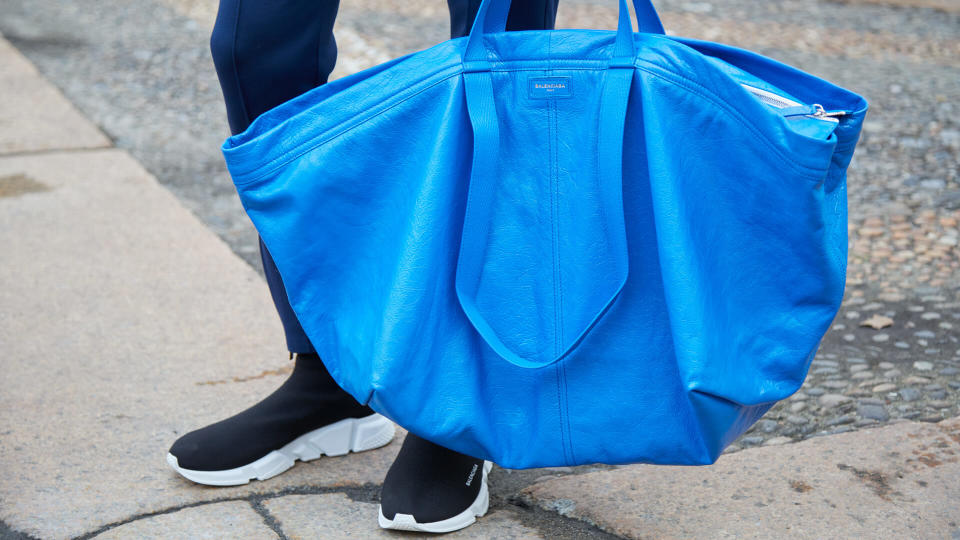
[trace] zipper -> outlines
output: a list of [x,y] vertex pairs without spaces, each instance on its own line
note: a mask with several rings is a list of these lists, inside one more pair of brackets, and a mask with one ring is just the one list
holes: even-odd
[[847,112],[841,110],[833,111],[826,111],[822,105],[818,104],[812,104],[815,109],[813,116],[820,118],[834,118],[847,115]]
[[832,122],[839,122],[838,117],[845,116],[847,111],[826,111],[824,107],[820,104],[815,104],[807,106],[783,96],[741,82],[741,86],[757,98],[761,102],[782,110],[785,116],[805,116]]
[[742,86],[762,102],[780,109],[791,107],[797,107],[802,106],[802,104],[785,97],[747,84],[741,83]]

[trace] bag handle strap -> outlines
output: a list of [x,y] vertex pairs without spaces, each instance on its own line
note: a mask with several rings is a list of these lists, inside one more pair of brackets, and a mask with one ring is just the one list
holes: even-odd
[[[480,61],[486,59],[486,52],[483,38],[485,34],[501,32],[505,31],[507,19],[512,0],[482,0],[469,35],[467,48],[464,57],[465,61]],[[638,21],[638,28],[641,33],[664,34],[665,30],[657,12],[651,0],[632,0]],[[633,56],[632,28],[629,13],[624,17],[625,7],[621,1],[621,8],[618,23],[617,43],[614,56]]]
[[[605,73],[600,103],[598,134],[598,171],[604,220],[615,259],[616,285],[610,297],[570,344],[546,358],[525,358],[507,346],[481,312],[476,301],[491,223],[491,214],[499,160],[500,135],[490,67],[487,62],[464,62],[464,80],[467,106],[474,137],[473,158],[455,279],[455,289],[461,306],[473,326],[495,352],[507,361],[524,368],[537,368],[550,365],[566,357],[576,348],[616,301],[625,285],[629,268],[623,205],[622,165],[623,139],[627,105],[634,72],[633,60],[635,56],[628,10],[625,0],[620,0],[620,19],[618,23],[618,34],[624,34],[624,26],[629,39],[629,57],[618,45]],[[484,1],[480,13],[494,2]]]
[[[661,20],[651,0],[631,0],[637,15],[639,32],[644,33],[661,34],[665,33]],[[505,31],[511,0],[494,0],[491,4],[489,15],[483,28],[484,33],[493,33]]]

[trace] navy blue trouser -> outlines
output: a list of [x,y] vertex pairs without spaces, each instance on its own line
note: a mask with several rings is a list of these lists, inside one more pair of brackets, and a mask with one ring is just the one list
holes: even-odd
[[[234,134],[242,132],[258,115],[315,87],[326,83],[336,61],[337,49],[333,33],[333,27],[340,0],[220,0],[218,14],[211,38],[211,51],[224,96],[230,128]],[[315,351],[292,310],[278,271],[261,239],[260,248],[265,275],[285,332],[288,350],[294,353],[311,353]],[[558,0],[513,0],[506,30],[553,29]],[[468,34],[481,0],[447,0],[450,14],[451,37],[460,37]]]

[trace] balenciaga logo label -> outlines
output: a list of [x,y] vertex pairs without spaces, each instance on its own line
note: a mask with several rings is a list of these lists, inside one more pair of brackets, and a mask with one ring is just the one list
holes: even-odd
[[562,98],[572,97],[573,95],[569,77],[533,77],[528,79],[528,94],[530,98],[537,99]]
[[470,486],[474,478],[476,473],[478,470],[478,465],[474,464],[465,484],[466,486]]

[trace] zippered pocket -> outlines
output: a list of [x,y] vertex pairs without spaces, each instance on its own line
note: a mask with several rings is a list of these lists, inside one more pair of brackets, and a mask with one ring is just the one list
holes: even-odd
[[835,124],[839,123],[839,117],[846,115],[846,111],[826,111],[822,105],[818,104],[806,105],[772,92],[743,83],[740,85],[749,92],[761,102],[779,110],[786,116],[803,116],[825,121],[830,122]]

